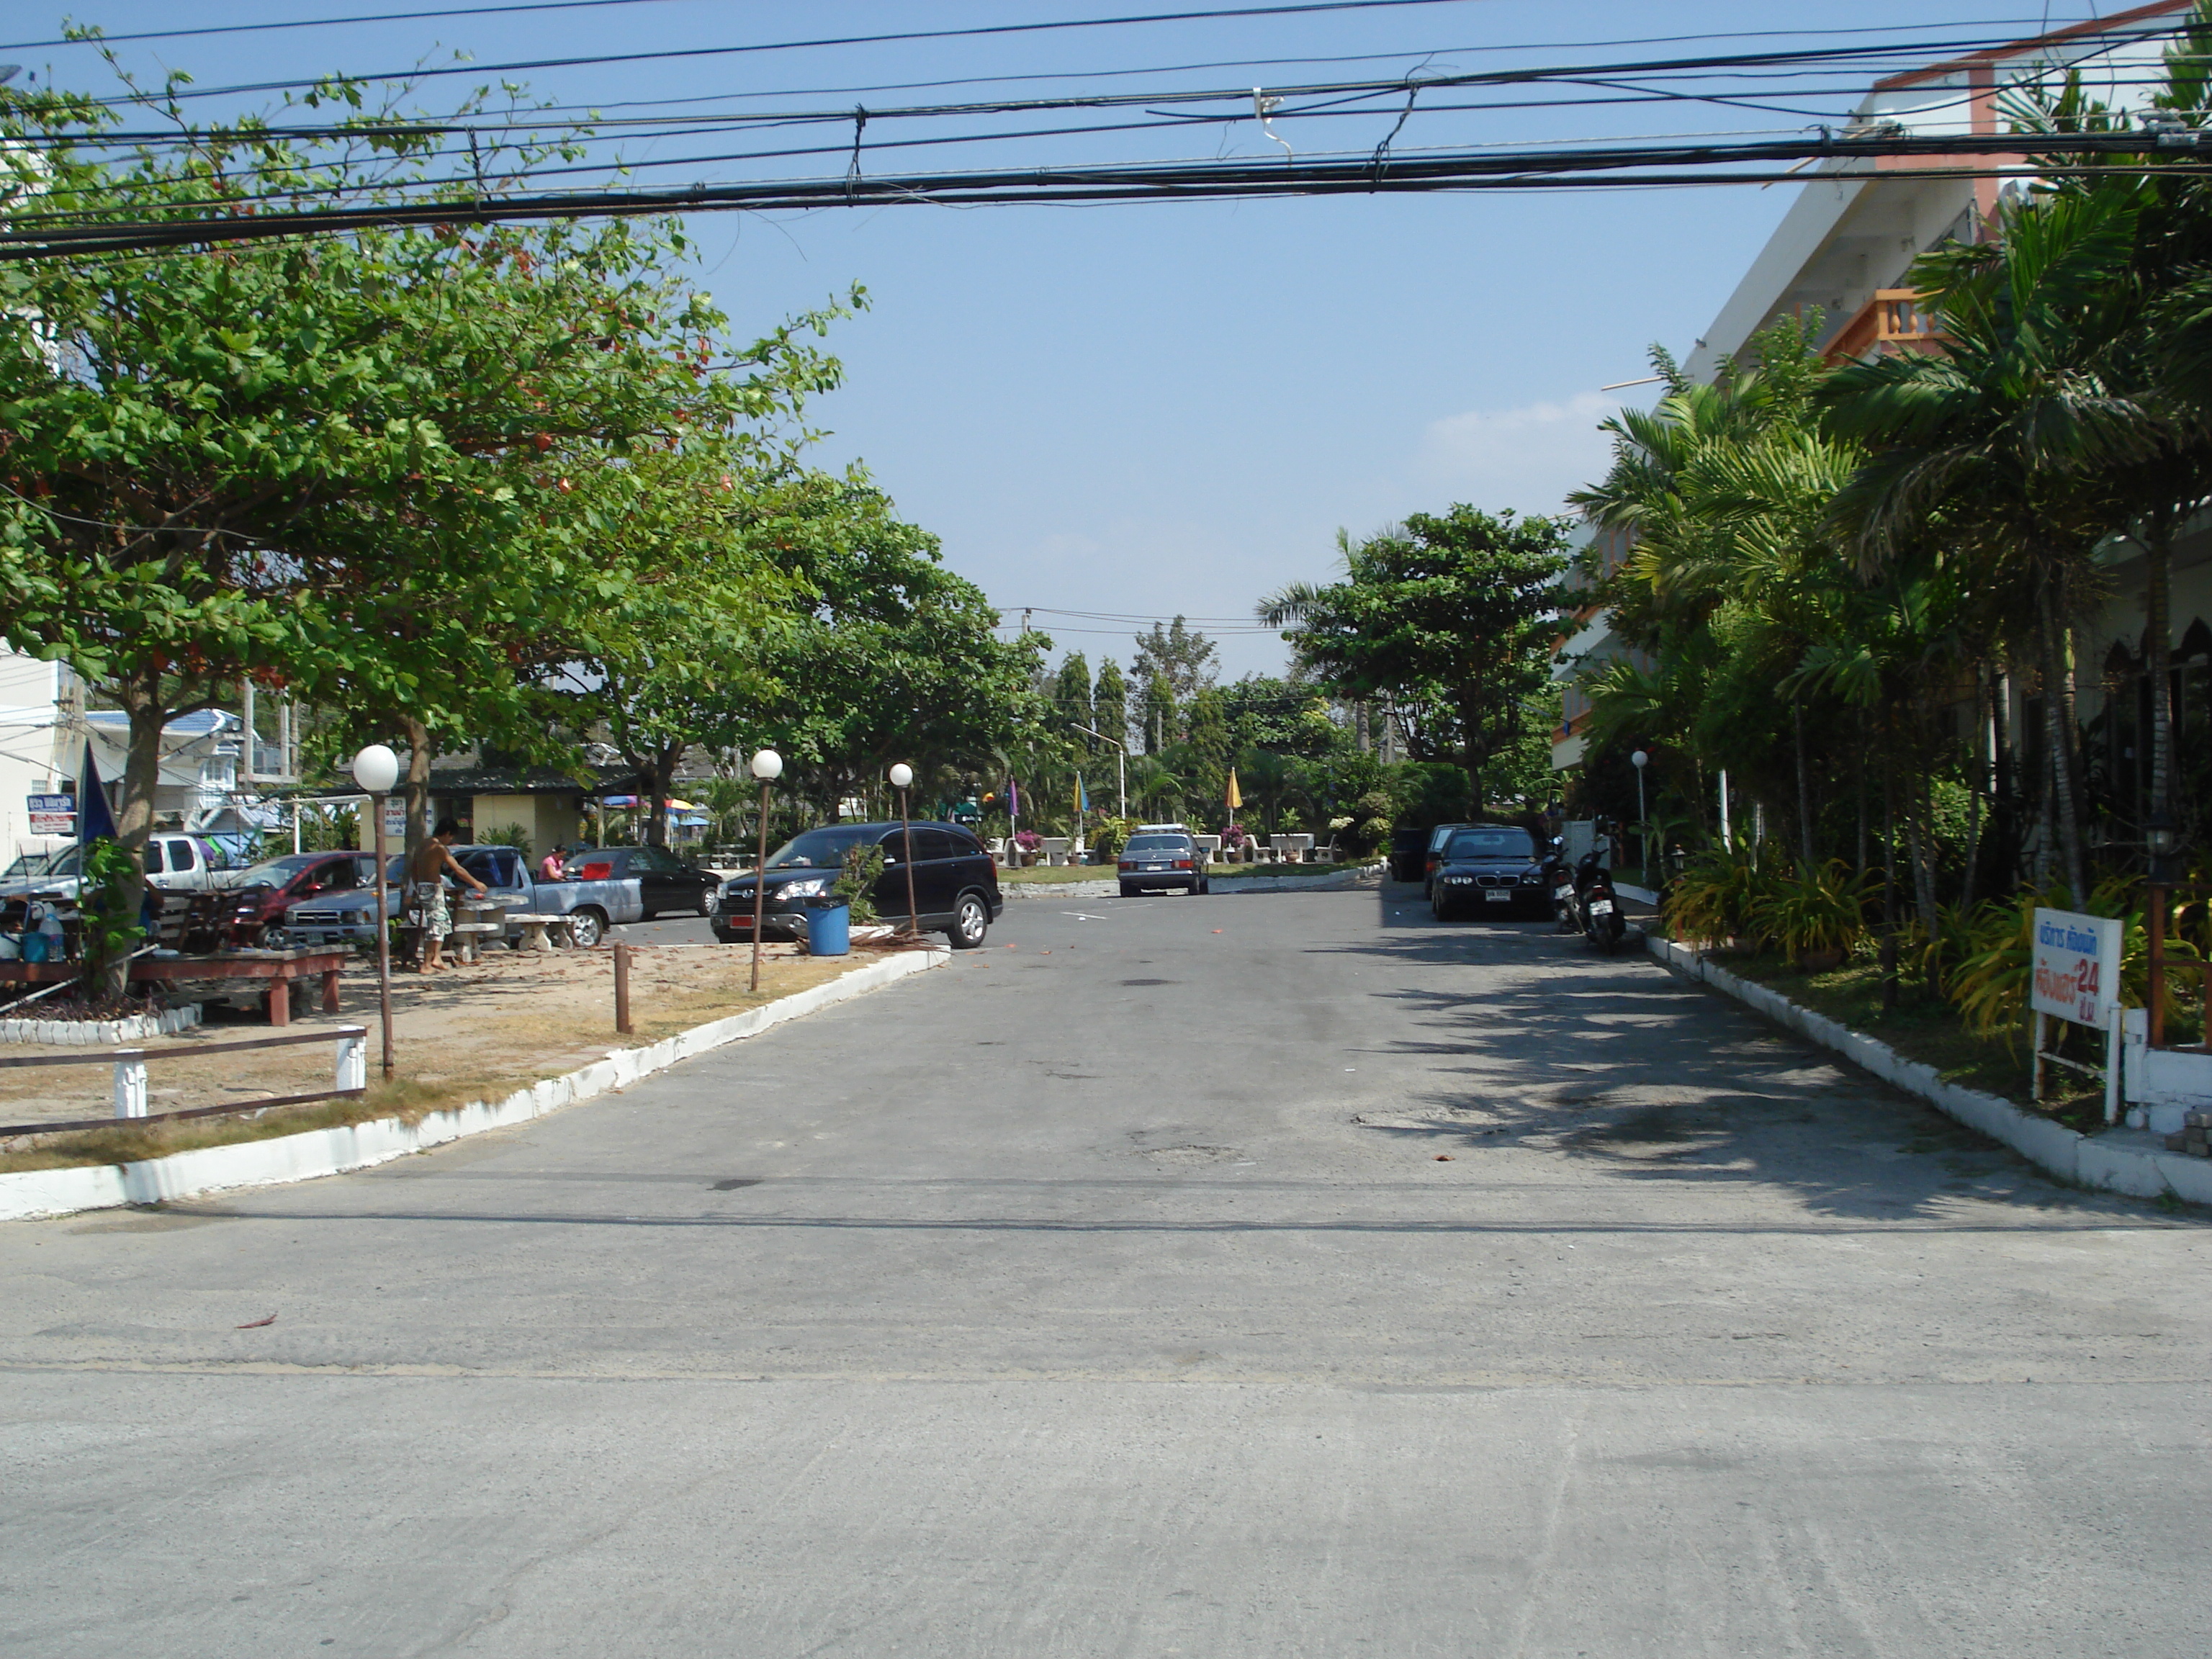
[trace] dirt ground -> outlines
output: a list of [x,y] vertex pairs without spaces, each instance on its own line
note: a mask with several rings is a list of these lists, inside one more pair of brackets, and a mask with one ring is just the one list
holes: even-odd
[[[748,994],[750,950],[741,945],[635,946],[630,978],[634,1033],[615,1032],[611,949],[544,953],[492,950],[478,963],[429,975],[395,971],[392,981],[395,1076],[406,1107],[417,1111],[500,1093],[587,1064],[613,1048],[637,1046],[823,981],[879,958],[869,949],[840,958],[809,958],[794,945],[766,945],[759,995]],[[149,1053],[151,1113],[303,1093],[332,1086],[335,1042],[195,1057],[195,1050],[271,1033],[264,1016],[208,1003],[205,1024],[175,1036],[133,1044]],[[0,1125],[15,1126],[111,1116],[112,1066],[90,1063],[73,1066],[0,1067]],[[374,961],[356,958],[342,979],[340,1013],[294,1012],[292,1032],[359,1024],[368,1028],[370,1084],[380,1085],[377,979]],[[0,1055],[88,1054],[106,1051],[9,1044]]]

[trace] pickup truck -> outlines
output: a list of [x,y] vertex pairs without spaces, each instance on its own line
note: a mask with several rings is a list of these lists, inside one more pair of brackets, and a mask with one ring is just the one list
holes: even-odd
[[[640,921],[644,914],[638,878],[547,882],[533,878],[518,850],[507,846],[459,846],[453,849],[455,860],[486,885],[489,896],[507,899],[508,912],[562,915],[569,917],[578,946],[586,948],[599,943],[609,925]],[[375,895],[372,886],[349,891],[325,894],[294,903],[286,913],[283,933],[293,945],[349,944],[373,947],[375,940]],[[391,915],[398,915],[404,904],[400,860],[395,856],[387,866],[387,902]],[[507,936],[511,943],[520,937],[520,925],[510,925]]]
[[[150,884],[169,894],[200,892],[227,885],[238,876],[218,849],[200,836],[165,831],[150,836],[144,851],[144,867]],[[0,873],[0,898],[30,897],[74,903],[79,895],[81,848],[73,844],[50,852],[23,854]]]

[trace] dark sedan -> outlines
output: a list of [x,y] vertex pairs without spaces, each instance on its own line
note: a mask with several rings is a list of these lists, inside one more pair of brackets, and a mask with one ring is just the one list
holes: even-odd
[[186,936],[200,945],[218,944],[234,947],[275,946],[283,944],[287,909],[302,900],[370,887],[375,862],[369,853],[325,853],[289,854],[251,867],[229,885],[195,898],[185,925]]
[[720,878],[716,872],[691,866],[664,848],[633,847],[581,848],[567,855],[566,871],[568,879],[637,879],[643,921],[666,912],[712,916]]
[[[871,898],[883,921],[903,924],[908,907],[908,869],[904,859],[908,830],[896,822],[827,826],[804,832],[778,849],[767,860],[762,932],[764,939],[803,939],[807,901],[827,896],[841,875],[845,854],[854,847],[881,847],[885,862]],[[1005,907],[991,856],[969,831],[954,824],[917,822],[911,826],[913,901],[921,930],[945,933],[956,950],[979,946]],[[726,884],[711,920],[715,936],[725,942],[750,941],[757,879],[746,874]]]
[[1540,850],[1529,831],[1511,824],[1459,825],[1443,843],[1431,882],[1431,907],[1437,920],[1443,921],[1469,912],[1504,915],[1551,915],[1551,897],[1543,884]]

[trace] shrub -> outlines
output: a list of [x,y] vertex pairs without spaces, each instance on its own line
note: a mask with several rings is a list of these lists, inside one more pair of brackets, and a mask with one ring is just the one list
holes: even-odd
[[479,839],[481,844],[509,847],[518,850],[526,862],[531,860],[532,850],[531,837],[524,827],[516,823],[496,827],[483,833]]
[[879,844],[871,844],[849,847],[843,856],[841,873],[831,890],[833,895],[851,907],[850,922],[854,926],[871,924],[878,920],[878,914],[872,902],[873,891],[884,867],[884,850]]
[[1098,822],[1089,839],[1089,845],[1102,860],[1111,860],[1116,859],[1135,829],[1135,820],[1125,817],[1107,817]]
[[1854,874],[1844,860],[1832,860],[1818,866],[1800,865],[1791,871],[1755,872],[1749,896],[1742,907],[1748,931],[1794,957],[1825,951],[1849,951],[1862,933],[1872,878],[1868,874]]
[[1034,853],[1041,848],[1042,838],[1037,832],[1024,830],[1016,832],[1012,838],[1015,846],[1024,853]]
[[1757,936],[1752,913],[1775,874],[1771,860],[1762,860],[1759,848],[1740,842],[1732,846],[1709,851],[1687,864],[1666,896],[1664,915],[1670,936],[1686,942],[1708,943]]

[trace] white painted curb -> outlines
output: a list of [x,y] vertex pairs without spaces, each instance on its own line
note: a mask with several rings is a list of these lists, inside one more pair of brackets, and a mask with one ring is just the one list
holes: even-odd
[[2116,1129],[2090,1138],[1996,1096],[1945,1082],[1929,1066],[1904,1059],[1887,1044],[1804,1008],[1769,988],[1747,981],[1702,957],[1694,948],[1650,934],[1646,948],[1661,963],[1683,977],[1713,986],[1784,1026],[1836,1053],[1893,1086],[1924,1099],[1941,1111],[2014,1149],[2043,1169],[2067,1182],[2138,1197],[2156,1198],[2166,1193],[2198,1204],[2212,1204],[2212,1161],[2164,1151],[2145,1132]]
[[135,1016],[112,1021],[68,1021],[15,1018],[0,1019],[0,1043],[14,1042],[70,1046],[98,1046],[136,1041],[160,1035],[170,1035],[202,1023],[203,1006],[199,1004],[189,1004],[151,1016]]
[[0,1173],[0,1221],[55,1216],[90,1209],[172,1200],[222,1189],[285,1183],[365,1168],[489,1130],[519,1124],[629,1085],[684,1060],[947,962],[949,952],[932,950],[902,953],[756,1009],[697,1026],[643,1048],[613,1050],[600,1061],[516,1091],[497,1103],[477,1102],[427,1115],[414,1126],[388,1119],[261,1140],[196,1150],[127,1164]]
[[[1341,866],[1306,876],[1291,877],[1212,877],[1212,890],[1224,894],[1322,890],[1358,887],[1362,878],[1384,867],[1381,862]],[[1056,884],[1003,882],[1002,895],[1008,898],[1082,898],[1115,896],[1119,889],[1117,878]]]

